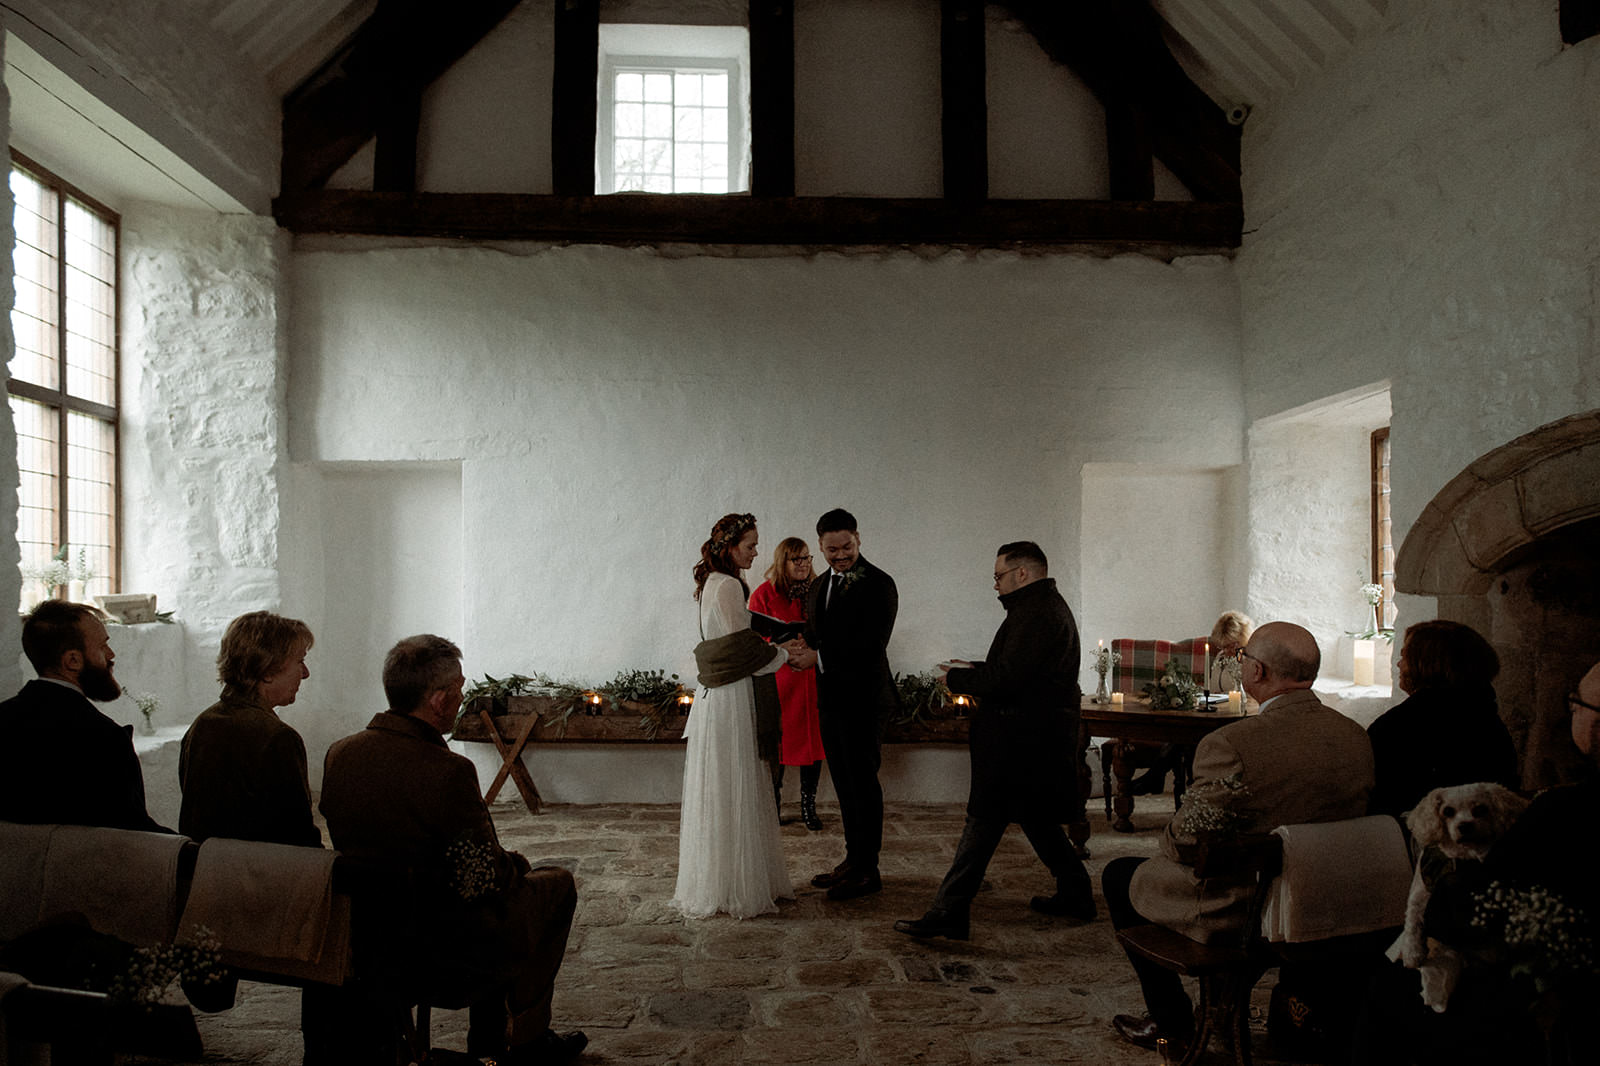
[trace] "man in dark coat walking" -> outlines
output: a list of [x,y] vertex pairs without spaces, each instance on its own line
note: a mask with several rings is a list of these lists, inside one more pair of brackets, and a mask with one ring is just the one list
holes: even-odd
[[920,919],[896,921],[895,930],[918,938],[937,937],[965,940],[969,937],[969,910],[993,855],[1010,823],[1019,824],[1037,854],[1056,879],[1055,895],[1033,897],[1030,905],[1039,912],[1087,923],[1097,916],[1091,879],[1061,825],[1082,818],[1083,800],[1075,765],[1081,696],[1077,680],[1081,645],[1073,615],[1048,574],[1046,556],[1036,543],[1023,541],[1002,545],[995,561],[995,585],[1007,614],[983,663],[956,661],[940,665],[951,692],[979,697],[970,725],[971,787],[964,830],[954,860],[927,913]]

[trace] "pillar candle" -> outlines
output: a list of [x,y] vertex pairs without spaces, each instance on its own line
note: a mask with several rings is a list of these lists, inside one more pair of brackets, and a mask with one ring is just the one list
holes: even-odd
[[1111,704],[1114,706],[1119,706],[1123,705],[1123,693],[1119,691],[1110,694],[1111,700]]
[[1374,662],[1375,652],[1374,641],[1369,639],[1354,640],[1353,679],[1356,685],[1372,685],[1374,681]]
[[1228,692],[1227,703],[1228,711],[1237,714],[1242,711],[1242,693],[1236,690]]

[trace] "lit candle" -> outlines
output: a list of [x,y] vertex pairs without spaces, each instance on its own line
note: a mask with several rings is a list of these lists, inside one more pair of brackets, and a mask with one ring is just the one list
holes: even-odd
[[1354,640],[1353,645],[1353,680],[1356,685],[1373,685],[1374,679],[1375,641],[1369,640]]
[[1114,706],[1122,706],[1124,702],[1124,694],[1119,691],[1110,693],[1111,704]]
[[1242,702],[1242,693],[1236,690],[1228,692],[1227,705],[1230,713],[1238,714],[1242,712],[1243,707]]

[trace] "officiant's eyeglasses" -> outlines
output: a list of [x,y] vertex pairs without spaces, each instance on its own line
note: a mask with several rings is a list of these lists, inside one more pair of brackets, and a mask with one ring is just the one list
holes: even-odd
[[1589,703],[1580,698],[1581,697],[1576,692],[1570,693],[1566,696],[1569,714],[1576,713],[1577,708],[1582,708],[1596,713],[1600,713],[1600,707]]

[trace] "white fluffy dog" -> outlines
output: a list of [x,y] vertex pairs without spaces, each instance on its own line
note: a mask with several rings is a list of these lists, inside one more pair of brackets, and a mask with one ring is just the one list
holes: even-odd
[[1486,782],[1434,789],[1407,816],[1406,823],[1418,848],[1419,858],[1408,895],[1403,932],[1386,953],[1389,958],[1421,972],[1423,1002],[1439,1013],[1445,1010],[1460,973],[1462,959],[1453,949],[1423,934],[1423,918],[1436,878],[1461,860],[1481,861],[1529,803],[1525,799],[1499,784]]

